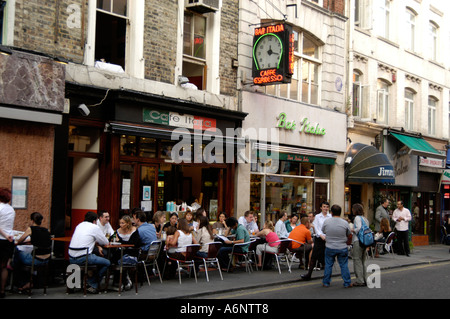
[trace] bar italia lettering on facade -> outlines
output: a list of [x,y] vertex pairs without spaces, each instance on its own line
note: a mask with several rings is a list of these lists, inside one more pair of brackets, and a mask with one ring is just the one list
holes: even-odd
[[310,122],[308,118],[303,118],[298,124],[298,128],[295,120],[291,121],[287,120],[287,115],[283,112],[277,117],[278,121],[276,127],[282,129],[290,131],[294,131],[298,129],[300,133],[310,134],[315,135],[322,136],[326,135],[326,129],[321,127],[319,123],[314,123]]
[[191,129],[198,130],[208,130],[212,132],[216,131],[216,120],[214,119],[184,114],[180,114],[175,112],[162,111],[160,110],[144,108],[143,113],[143,121],[147,123],[151,123]]
[[290,83],[294,70],[294,35],[292,31],[292,27],[286,24],[273,25],[256,28],[254,32],[253,47],[252,57],[253,57],[252,69],[253,83],[261,86],[270,85],[278,83]]

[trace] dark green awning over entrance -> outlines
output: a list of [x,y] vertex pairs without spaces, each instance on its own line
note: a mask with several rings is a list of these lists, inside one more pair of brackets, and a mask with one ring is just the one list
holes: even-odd
[[347,182],[378,183],[384,183],[395,184],[395,175],[393,166],[386,155],[374,147],[372,146],[360,143],[355,143],[350,146],[345,157],[345,177]]
[[410,149],[409,154],[440,159],[446,159],[446,155],[442,154],[426,141],[420,137],[416,137],[390,132],[390,136],[391,135]]

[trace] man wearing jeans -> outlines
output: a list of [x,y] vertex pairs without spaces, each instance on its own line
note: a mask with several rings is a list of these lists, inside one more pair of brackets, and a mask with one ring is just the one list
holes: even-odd
[[341,207],[337,205],[333,205],[331,208],[332,218],[325,220],[321,231],[326,235],[325,254],[325,267],[323,281],[323,287],[329,287],[331,282],[331,277],[334,261],[336,257],[340,266],[342,278],[344,282],[344,287],[348,288],[352,286],[350,272],[348,268],[348,255],[347,240],[351,232],[348,222],[341,218]]
[[[99,269],[98,271],[97,278],[93,277],[88,278],[88,282],[89,286],[88,291],[91,293],[97,293],[98,289],[99,283],[110,265],[110,261],[108,259],[98,256],[93,253],[96,244],[103,245],[108,245],[108,240],[101,230],[96,224],[97,218],[97,214],[93,212],[87,212],[84,221],[77,225],[71,240],[69,247],[72,248],[88,248],[88,265],[97,265]],[[73,250],[69,249],[69,259],[71,264],[83,265],[86,259],[86,250]],[[102,251],[100,248],[99,252],[102,256]]]

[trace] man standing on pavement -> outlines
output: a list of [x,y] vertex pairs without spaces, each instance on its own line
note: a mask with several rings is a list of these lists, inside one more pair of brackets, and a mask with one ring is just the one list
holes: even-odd
[[386,218],[389,220],[389,213],[387,209],[387,208],[389,205],[389,201],[387,198],[383,198],[382,202],[381,203],[377,208],[375,214],[374,224],[375,228],[375,232],[379,232],[380,228],[381,219]]
[[397,201],[397,209],[393,213],[392,219],[396,222],[395,227],[397,231],[397,238],[401,248],[402,253],[409,257],[410,252],[409,245],[409,222],[411,219],[411,214],[409,209],[405,208],[402,200]]
[[311,260],[310,258],[308,273],[300,276],[304,280],[310,280],[313,271],[316,263],[318,261],[323,264],[324,264],[325,243],[326,237],[322,230],[322,226],[326,219],[333,218],[329,212],[329,203],[325,201],[322,202],[320,207],[321,209],[321,213],[316,215],[314,221],[315,236],[314,241],[314,246],[312,250]]
[[348,250],[347,243],[348,237],[351,233],[351,231],[348,222],[341,218],[341,207],[337,205],[331,206],[332,217],[325,220],[323,224],[322,231],[326,236],[325,261],[325,267],[323,281],[323,287],[329,287],[331,282],[331,276],[335,258],[337,258],[341,271],[341,275],[344,282],[344,287],[348,288],[352,286],[350,272],[348,266]]

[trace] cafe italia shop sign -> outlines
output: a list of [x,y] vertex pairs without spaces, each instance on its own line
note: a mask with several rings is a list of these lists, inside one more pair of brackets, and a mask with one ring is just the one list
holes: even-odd
[[321,127],[320,123],[310,121],[308,118],[301,118],[297,123],[295,119],[288,119],[286,113],[282,112],[277,116],[277,126],[275,127],[285,130],[290,131],[294,131],[298,130],[300,134],[307,134],[319,136],[326,136],[326,128]]
[[147,123],[151,123],[171,126],[175,127],[192,129],[212,132],[216,131],[216,120],[214,119],[197,116],[186,114],[180,114],[175,112],[171,112],[148,108],[144,108],[143,113],[143,121]]

